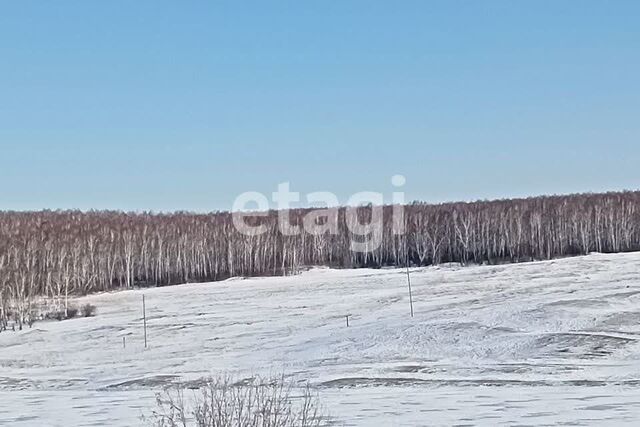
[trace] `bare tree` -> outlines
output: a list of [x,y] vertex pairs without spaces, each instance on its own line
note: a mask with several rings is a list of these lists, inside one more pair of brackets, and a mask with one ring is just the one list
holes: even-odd
[[[205,215],[184,213],[166,214],[79,211],[0,212],[0,295],[5,308],[0,308],[0,316],[6,320],[10,310],[19,325],[28,319],[34,296],[45,295],[67,308],[70,295],[152,284],[158,285],[219,280],[234,276],[270,275],[297,272],[301,266],[320,265],[339,267],[377,267],[389,265],[401,266],[408,262],[418,265],[438,264],[442,262],[481,263],[546,259],[562,256],[585,254],[591,251],[615,252],[640,250],[640,192],[622,192],[434,205],[415,203],[405,207],[406,235],[398,235],[393,231],[398,225],[391,219],[392,206],[385,206],[380,246],[371,245],[369,252],[358,253],[351,250],[352,235],[349,221],[367,222],[372,216],[372,206],[363,206],[351,220],[342,207],[332,210],[326,231],[283,236],[278,225],[278,212],[272,211],[247,219],[255,225],[264,225],[267,233],[257,236],[245,236],[235,229],[230,212],[217,212]],[[295,209],[288,212],[292,226],[300,226],[305,222],[310,209]],[[321,226],[327,219],[317,215],[308,219]]]

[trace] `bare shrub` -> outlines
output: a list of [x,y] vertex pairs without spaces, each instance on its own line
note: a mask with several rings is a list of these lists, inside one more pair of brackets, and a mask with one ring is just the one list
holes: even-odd
[[55,310],[57,311],[53,311],[47,312],[43,314],[43,318],[46,320],[56,320],[60,321],[65,319],[65,317],[64,310]]
[[29,328],[32,328],[36,321],[38,316],[36,312],[33,310],[32,310],[26,319],[27,325],[28,323]]
[[80,310],[83,317],[91,317],[95,315],[97,309],[96,306],[88,303],[82,306]]
[[61,309],[44,313],[42,316],[45,320],[56,320],[61,321],[71,319],[77,317],[79,310],[77,307],[72,306],[65,309],[67,310]]
[[258,377],[236,382],[229,376],[208,379],[193,390],[191,398],[185,397],[186,386],[176,386],[166,389],[156,397],[157,408],[148,420],[154,427],[239,427],[318,427],[326,425],[318,394],[312,390],[308,384],[301,388],[296,386],[292,381],[287,381],[283,376],[268,378]]

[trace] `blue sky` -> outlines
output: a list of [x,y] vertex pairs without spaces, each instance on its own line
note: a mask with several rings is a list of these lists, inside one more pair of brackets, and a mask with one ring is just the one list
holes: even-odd
[[0,2],[0,209],[81,208],[172,211],[229,209],[237,194],[246,191],[274,192],[279,182],[290,181],[293,191],[333,191],[343,200],[356,191],[369,190],[391,194],[391,175],[405,174],[407,198],[429,201],[469,200],[543,194],[639,188],[640,125],[640,1],[290,1],[286,2],[134,1],[24,1]]

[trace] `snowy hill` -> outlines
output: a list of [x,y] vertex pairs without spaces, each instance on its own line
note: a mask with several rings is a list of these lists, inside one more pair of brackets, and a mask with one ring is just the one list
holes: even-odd
[[[139,416],[153,408],[154,395],[162,386],[173,382],[197,380],[221,371],[245,375],[284,372],[319,387],[324,404],[341,425],[489,425],[574,423],[580,425],[635,425],[640,417],[640,253],[590,256],[543,262],[497,266],[412,268],[411,273],[416,317],[411,319],[405,271],[396,269],[366,270],[315,269],[293,277],[256,278],[104,294],[83,298],[98,306],[98,316],[59,322],[41,322],[22,332],[0,333],[0,425],[140,425]],[[149,348],[144,350],[141,301],[143,293],[146,299]]]

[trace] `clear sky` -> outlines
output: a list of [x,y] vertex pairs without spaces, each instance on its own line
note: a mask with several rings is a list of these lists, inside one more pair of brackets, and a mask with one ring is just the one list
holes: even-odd
[[65,1],[0,1],[0,209],[28,209],[55,208],[206,211],[229,208],[237,194],[250,190],[271,193],[279,183],[290,180],[292,191],[333,191],[343,200],[353,192],[369,190],[391,193],[390,177],[397,173],[407,177],[407,198],[429,201],[463,200],[543,194],[640,188],[640,1],[347,1]]

